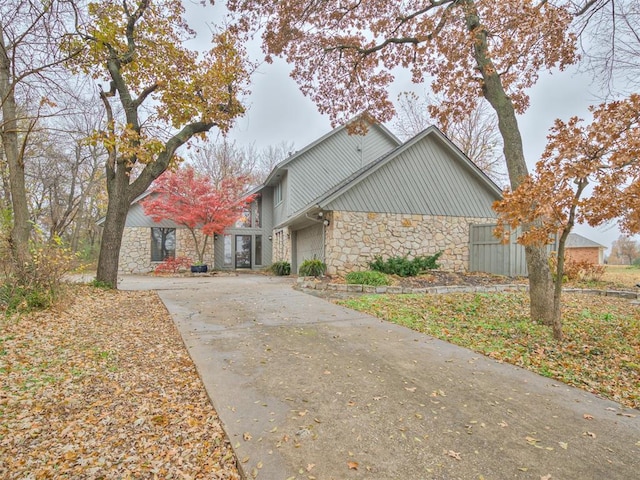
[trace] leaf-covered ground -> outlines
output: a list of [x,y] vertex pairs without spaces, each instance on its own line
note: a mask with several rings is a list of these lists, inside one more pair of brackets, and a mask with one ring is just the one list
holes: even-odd
[[631,304],[629,300],[599,296],[565,294],[563,312],[565,340],[559,343],[553,339],[549,328],[531,322],[528,317],[529,300],[527,293],[420,295],[392,295],[366,296],[345,300],[339,303],[484,354],[498,360],[518,365],[538,373],[584,389],[634,408],[640,409],[640,306]]
[[239,479],[234,455],[192,362],[171,319],[156,294],[149,292],[104,291],[87,287],[73,286],[67,297],[66,305],[55,310],[10,318],[0,318],[0,478],[12,479],[77,478],[131,479],[135,478],[188,479]]

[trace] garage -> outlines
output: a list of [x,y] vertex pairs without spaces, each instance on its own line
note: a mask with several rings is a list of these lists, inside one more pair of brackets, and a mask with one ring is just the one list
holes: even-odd
[[324,250],[323,231],[324,225],[318,224],[299,230],[293,232],[294,236],[292,272],[297,272],[301,263],[309,259],[320,259],[324,261]]

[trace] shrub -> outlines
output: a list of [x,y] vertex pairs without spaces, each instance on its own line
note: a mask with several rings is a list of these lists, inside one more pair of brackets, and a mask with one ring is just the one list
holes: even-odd
[[181,270],[185,270],[189,268],[192,263],[190,258],[184,257],[169,257],[161,263],[157,265],[154,271],[155,274],[170,273],[177,273]]
[[285,276],[290,275],[291,269],[290,263],[286,261],[276,261],[269,267],[269,271],[278,276]]
[[[570,258],[565,258],[563,278],[563,283],[567,281],[597,282],[602,280],[606,270],[605,265],[594,264],[587,261],[576,261]],[[552,274],[555,282],[556,277],[557,261],[557,257],[553,255],[550,259],[550,265]]]
[[402,277],[415,276],[427,270],[436,269],[440,266],[437,261],[443,252],[439,252],[432,256],[419,256],[409,259],[408,255],[402,256],[391,257],[385,260],[380,256],[375,256],[373,261],[368,264],[372,270],[391,275],[397,275]]
[[48,242],[33,246],[31,250],[31,264],[19,275],[14,274],[15,270],[6,272],[3,285],[0,291],[0,309],[4,309],[8,313],[19,311],[27,312],[34,310],[47,308],[52,305],[60,293],[62,281],[65,275],[71,271],[75,257],[68,248],[63,245],[60,239],[56,237]]
[[382,273],[378,271],[356,271],[348,273],[345,278],[347,284],[358,284],[365,285],[378,286],[389,285],[390,281],[386,274]]
[[315,277],[324,275],[326,270],[326,266],[321,260],[317,259],[310,259],[305,261],[300,265],[298,274],[301,276],[313,276]]

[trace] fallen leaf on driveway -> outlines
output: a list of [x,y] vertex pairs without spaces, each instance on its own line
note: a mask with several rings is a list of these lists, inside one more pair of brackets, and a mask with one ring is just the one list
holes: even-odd
[[252,435],[248,432],[244,432],[243,435],[243,439],[246,441],[250,441],[252,439]]
[[588,414],[585,413],[583,416],[584,419],[589,420],[593,420],[594,417],[592,415]]
[[405,391],[406,390],[413,393],[414,392],[416,391],[417,387],[405,387]]
[[351,461],[347,463],[349,469],[358,470],[359,463],[357,462]]
[[459,452],[456,452],[452,450],[449,450],[446,455],[457,460],[461,460],[461,457]]

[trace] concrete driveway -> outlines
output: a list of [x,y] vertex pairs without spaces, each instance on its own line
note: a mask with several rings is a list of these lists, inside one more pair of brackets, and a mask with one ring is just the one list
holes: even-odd
[[292,289],[292,279],[245,274],[237,276],[173,278],[123,277],[121,289],[155,289],[173,317],[226,430],[246,477],[273,480],[298,479],[550,479],[555,480],[640,478],[640,412],[565,385],[398,326],[334,305],[324,300]]

